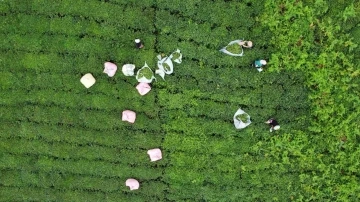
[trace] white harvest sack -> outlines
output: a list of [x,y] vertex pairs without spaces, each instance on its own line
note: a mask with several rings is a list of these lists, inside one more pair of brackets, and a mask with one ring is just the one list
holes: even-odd
[[182,54],[178,48],[176,51],[172,53],[169,57],[170,58],[175,62],[179,64],[182,62]]
[[225,49],[227,48],[227,47],[236,43],[238,43],[244,40],[235,40],[233,41],[232,41],[226,46],[220,50],[222,52],[229,55],[234,56],[243,56],[243,48],[239,45],[240,46],[242,51],[241,52],[240,54],[236,54],[232,53]]
[[[235,114],[233,118],[234,120],[234,124],[237,129],[242,129],[246,127],[251,124],[250,117],[247,113],[240,109],[238,109]],[[247,117],[247,121],[244,122],[238,119],[237,117],[238,115],[242,115],[243,114],[247,115],[248,119]]]
[[[173,73],[173,64],[170,58],[169,57],[166,57],[162,58],[162,59],[158,61],[157,65],[158,65],[159,70],[163,71],[165,74],[169,74]],[[160,73],[159,75],[161,76]]]
[[153,72],[147,64],[146,61],[144,65],[141,69],[140,68],[137,72],[136,79],[139,81],[137,82],[144,83],[151,83],[154,78],[155,80],[154,74]]

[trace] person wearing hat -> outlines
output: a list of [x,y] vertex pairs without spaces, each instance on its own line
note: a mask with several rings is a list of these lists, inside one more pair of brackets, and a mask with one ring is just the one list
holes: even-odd
[[136,48],[140,49],[144,47],[144,46],[141,41],[140,39],[135,39],[135,42]]
[[270,125],[271,126],[270,131],[271,132],[274,130],[279,130],[280,129],[280,125],[279,124],[275,119],[272,118],[268,120],[264,123],[266,123]]
[[239,45],[246,48],[251,48],[253,45],[252,41],[241,41],[237,43],[239,44]]
[[263,66],[267,64],[266,60],[255,60],[255,66],[259,72],[263,71],[262,65]]

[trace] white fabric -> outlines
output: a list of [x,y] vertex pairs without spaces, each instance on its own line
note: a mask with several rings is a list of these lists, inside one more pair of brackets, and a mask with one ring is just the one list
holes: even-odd
[[240,120],[239,120],[235,117],[242,114],[246,114],[248,115],[247,113],[240,109],[238,109],[233,118],[234,120],[234,124],[237,129],[242,129],[246,127],[251,124],[250,117],[249,115],[249,121],[245,123]]
[[[151,83],[153,79],[155,79],[153,72],[149,67],[146,62],[145,62],[144,66],[140,69],[137,71],[136,80],[137,78],[138,82],[147,83]],[[144,76],[143,77],[139,77],[141,76],[139,75],[142,70],[146,69],[146,68],[150,70],[152,73],[152,77],[149,79]]]
[[122,121],[126,121],[132,123],[134,123],[136,118],[136,113],[130,110],[126,110],[122,112]]
[[272,132],[274,130],[279,130],[280,128],[280,126],[278,125],[270,128],[270,132]]
[[160,149],[159,148],[155,148],[155,149],[148,150],[147,153],[149,155],[151,162],[160,160],[161,158],[162,160],[162,153]]
[[151,89],[150,85],[147,83],[139,83],[136,87],[136,88],[138,91],[140,95],[144,95],[148,93]]
[[125,76],[134,76],[134,72],[135,66],[134,64],[125,64],[124,66],[123,64],[122,71]]
[[129,190],[135,190],[139,189],[139,185],[140,186],[138,181],[135,179],[130,178],[128,179],[127,179],[125,184],[131,189]]
[[135,39],[135,43],[139,43],[140,41],[140,39]]
[[233,41],[232,41],[226,46],[220,50],[222,52],[229,55],[234,56],[243,56],[243,50],[241,46],[242,52],[239,54],[235,54],[228,51],[226,49],[227,46],[237,43],[237,44],[242,41],[244,40],[235,40]]
[[157,74],[161,76],[162,78],[163,79],[164,79],[165,73],[163,70],[159,69],[158,68],[155,72],[155,74]]
[[103,73],[106,73],[109,77],[113,77],[115,74],[117,70],[117,66],[113,63],[109,62],[105,62],[104,65],[104,69]]
[[86,88],[90,88],[91,86],[95,84],[96,80],[95,79],[91,73],[88,73],[84,75],[80,80],[80,81]]
[[165,80],[164,77],[165,77],[165,73],[163,69],[161,69],[159,67],[159,63],[162,59],[162,56],[160,54],[158,55],[157,56],[158,61],[159,59],[158,64],[158,68],[160,69],[157,69],[155,70],[155,74],[156,74],[160,75],[163,80]]
[[180,56],[176,59],[174,59],[174,62],[178,63],[179,65],[182,61],[182,54],[180,50],[178,48],[176,51],[169,56],[172,60],[173,56],[173,55],[175,52],[180,54]]

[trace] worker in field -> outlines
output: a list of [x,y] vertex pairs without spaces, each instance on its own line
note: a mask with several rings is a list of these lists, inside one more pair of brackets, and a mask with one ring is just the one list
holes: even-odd
[[239,45],[246,48],[251,48],[253,45],[252,41],[242,41],[242,40],[238,42]]
[[279,130],[280,129],[280,125],[279,124],[275,119],[272,118],[268,120],[264,123],[266,123],[270,125],[271,126],[270,131],[271,132],[274,130]]
[[140,49],[144,47],[144,46],[140,39],[135,39],[135,44],[136,48]]
[[267,64],[266,60],[255,60],[254,64],[256,69],[260,72],[263,71],[263,68],[261,68]]

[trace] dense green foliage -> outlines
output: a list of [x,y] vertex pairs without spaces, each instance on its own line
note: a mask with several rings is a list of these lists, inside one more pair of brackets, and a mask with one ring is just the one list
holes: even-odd
[[[2,0],[0,4],[0,77],[0,201],[242,201],[360,201],[359,125],[360,121],[359,69],[360,33],[360,3],[354,0],[305,1],[289,0],[242,1],[160,0],[69,0],[56,1],[35,0]],[[174,73],[152,84],[152,91],[141,97],[135,89],[137,82],[134,77],[125,77],[121,72],[121,65],[128,63],[135,64],[138,70],[146,62],[154,71],[158,54],[170,54],[178,47],[183,55],[183,63],[174,65]],[[231,57],[218,51],[236,38],[254,41],[254,48],[244,50],[244,57]],[[242,130],[236,130],[233,124],[233,115],[239,107],[251,116],[252,124]],[[117,63],[119,70],[111,79],[102,72],[105,60]],[[85,73],[92,73],[97,80],[94,86],[86,90],[79,80]],[[164,159],[151,163],[145,151],[161,147]],[[121,121],[121,112],[128,109],[137,112],[136,122],[132,124]],[[262,57],[270,62],[260,74],[252,65],[254,60]],[[277,118],[282,128],[272,133],[264,122],[270,118]],[[125,185],[126,178],[134,178],[140,181],[140,189],[132,192]],[[139,50],[134,47],[134,38],[140,38],[146,47]]]
[[[307,78],[305,84],[310,90],[309,99],[311,103],[311,124],[308,131],[304,131],[296,134],[300,141],[296,144],[300,148],[290,151],[286,148],[281,151],[293,156],[292,164],[307,172],[303,172],[300,177],[304,191],[300,196],[304,199],[325,199],[331,201],[358,201],[360,197],[359,174],[360,168],[359,155],[360,151],[359,142],[360,129],[359,125],[360,117],[360,107],[359,88],[360,80],[359,57],[354,59],[354,54],[358,54],[359,35],[351,35],[348,31],[356,30],[360,21],[360,3],[356,1],[330,1],[317,0],[315,4],[311,1],[300,2],[296,1],[268,1],[261,19],[263,24],[269,27],[274,34],[271,40],[275,50],[270,59],[273,71],[290,70],[301,70]],[[282,138],[282,143],[287,142],[287,138]],[[311,141],[311,143],[303,142],[305,140]]]

